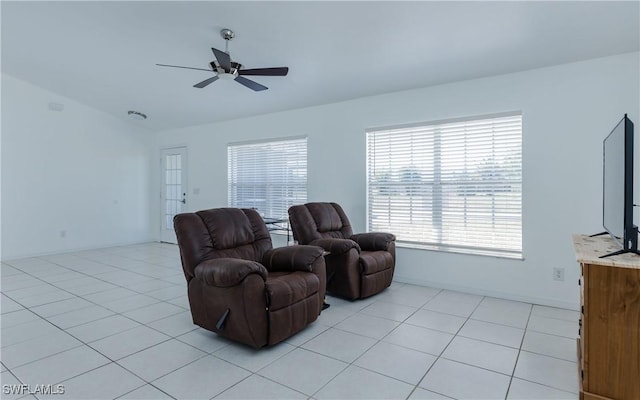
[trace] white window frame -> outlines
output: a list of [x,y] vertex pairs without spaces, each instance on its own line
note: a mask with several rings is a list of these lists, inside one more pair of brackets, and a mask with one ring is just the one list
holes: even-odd
[[[377,128],[366,129],[367,199],[367,231],[385,230],[396,234],[398,246],[449,252],[492,256],[523,260],[522,241],[522,112],[504,113]],[[476,159],[484,154],[479,146],[469,148],[470,138],[492,139],[481,143],[492,148],[492,164],[483,167]],[[467,208],[468,198],[474,207],[483,207],[490,197],[492,215],[479,217],[480,213],[472,214],[477,209]],[[491,125],[493,120],[497,124],[504,122],[504,128],[510,132],[498,133],[477,126]],[[413,175],[422,182],[406,184],[400,177],[412,173],[407,171],[417,171]],[[507,161],[505,151],[517,148]],[[413,193],[397,193],[408,186]],[[503,208],[496,206],[496,198],[505,203]],[[398,151],[394,153],[392,142],[395,134],[397,139],[394,143]],[[467,172],[471,164],[475,169],[473,175]],[[464,167],[465,175],[458,171],[456,175],[453,171]],[[379,180],[385,178],[384,184],[376,184],[373,180]],[[460,199],[464,199],[464,211],[461,210]],[[473,216],[475,226],[467,222]],[[463,180],[451,176],[465,176]],[[497,176],[509,178],[503,179],[493,179]],[[398,161],[398,155],[405,157]],[[387,194],[379,194],[384,189]],[[399,168],[407,169],[400,173]],[[464,161],[459,160],[464,154]]]
[[[307,198],[307,178],[308,140],[306,136],[297,136],[256,141],[235,142],[227,144],[228,202],[229,207],[254,208],[265,218],[280,220],[288,219],[287,210],[291,205],[305,203]],[[238,179],[238,175],[244,173],[248,181],[244,184],[249,191],[253,187],[255,198],[238,198],[238,188],[243,185]],[[274,232],[286,234],[286,229],[282,232]]]

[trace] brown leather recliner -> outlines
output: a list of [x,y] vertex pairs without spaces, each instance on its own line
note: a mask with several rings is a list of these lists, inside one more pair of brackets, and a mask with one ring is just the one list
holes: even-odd
[[184,273],[188,284],[188,296],[193,320],[195,324],[228,338],[257,348],[278,343],[301,330],[316,319],[321,311],[326,288],[326,271],[322,248],[314,246],[295,246],[273,249],[271,238],[263,220],[254,209],[220,208],[176,215],[174,222]]
[[301,244],[308,244],[320,246],[331,253],[325,257],[327,273],[327,291],[345,298],[352,299],[364,298],[379,293],[391,284],[395,267],[395,236],[389,233],[373,232],[354,235],[349,221],[342,208],[337,203],[308,203],[303,205],[292,206],[288,211],[291,226],[294,238]]

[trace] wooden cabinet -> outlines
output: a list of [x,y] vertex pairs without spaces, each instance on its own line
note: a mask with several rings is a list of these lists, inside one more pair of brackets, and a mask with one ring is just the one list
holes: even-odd
[[581,267],[581,314],[578,344],[578,375],[580,382],[580,400],[636,400],[640,399],[640,255],[626,254],[603,258],[599,257],[619,249],[618,245],[608,236],[591,237],[583,235],[574,235],[573,240],[577,259]]

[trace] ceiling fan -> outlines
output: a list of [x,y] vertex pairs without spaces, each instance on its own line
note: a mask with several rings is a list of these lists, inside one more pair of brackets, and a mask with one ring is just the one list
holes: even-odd
[[231,29],[222,29],[220,33],[225,40],[225,52],[214,48],[211,49],[215,56],[216,60],[209,63],[211,69],[207,69],[174,65],[156,64],[157,66],[179,68],[190,69],[214,72],[214,76],[194,85],[197,88],[203,88],[219,79],[233,80],[255,91],[262,91],[269,88],[245,77],[246,76],[286,76],[288,72],[288,67],[261,68],[253,69],[241,69],[242,65],[231,60],[228,50],[228,43],[236,35]]

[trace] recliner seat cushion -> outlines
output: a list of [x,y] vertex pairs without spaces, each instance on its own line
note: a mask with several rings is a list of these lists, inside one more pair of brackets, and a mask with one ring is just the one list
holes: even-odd
[[320,284],[318,277],[313,274],[302,272],[294,272],[290,273],[284,272],[271,272],[268,276],[266,282],[267,295],[269,296],[270,311],[275,311],[292,305],[305,299],[318,292]]
[[365,275],[369,275],[391,268],[394,264],[393,258],[390,252],[384,251],[362,251],[360,254],[360,261]]

